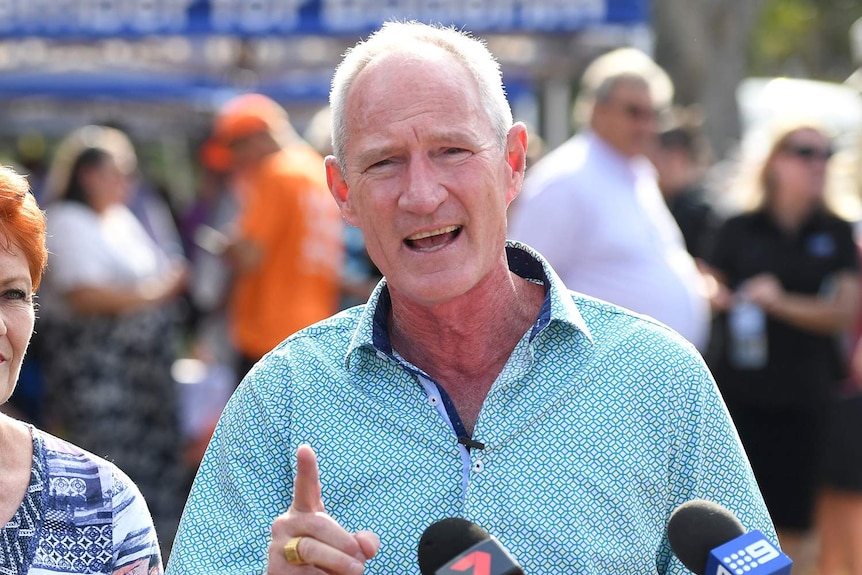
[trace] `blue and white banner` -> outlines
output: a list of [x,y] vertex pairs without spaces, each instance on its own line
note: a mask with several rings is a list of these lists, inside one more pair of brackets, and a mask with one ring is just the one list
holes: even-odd
[[477,33],[510,32],[556,32],[571,31],[602,24],[637,24],[649,20],[648,0],[0,0],[0,38],[35,36],[65,38],[125,37],[157,35],[227,34],[244,36],[267,35],[353,35],[366,33],[387,19],[412,19],[462,27]]

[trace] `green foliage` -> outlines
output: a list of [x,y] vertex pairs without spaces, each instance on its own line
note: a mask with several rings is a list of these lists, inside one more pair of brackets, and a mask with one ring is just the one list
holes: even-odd
[[749,47],[749,75],[776,76],[781,75],[838,81],[844,81],[856,68],[851,60],[849,30],[855,20],[862,17],[862,3],[857,0],[766,0],[763,7]]

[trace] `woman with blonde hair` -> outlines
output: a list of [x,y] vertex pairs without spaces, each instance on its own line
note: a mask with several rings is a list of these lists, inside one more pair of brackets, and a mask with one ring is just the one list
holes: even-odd
[[826,131],[814,122],[798,120],[774,126],[750,193],[748,210],[727,220],[718,232],[713,252],[708,259],[720,287],[712,302],[717,311],[715,337],[707,357],[737,428],[779,534],[780,543],[802,573],[813,564],[809,534],[812,524],[826,411],[845,370],[845,363],[839,337],[850,329],[856,314],[859,289],[857,254],[851,224],[830,210],[825,199],[827,166],[833,151]]
[[181,449],[176,388],[170,369],[179,352],[177,298],[185,289],[187,274],[184,264],[175,262],[159,248],[127,205],[137,165],[134,151],[126,135],[116,129],[89,125],[70,134],[57,150],[48,176],[47,205],[49,264],[43,287],[44,302],[39,327],[41,363],[46,385],[47,421],[63,437],[116,463],[137,483],[148,502],[164,546],[169,547],[185,496],[185,473],[180,460]]
[[[158,542],[147,506],[134,483],[116,465],[30,425],[0,413],[0,573],[50,573],[61,575],[92,573],[119,575],[156,575],[163,572]],[[8,400],[16,386],[23,358],[33,333],[35,318],[35,297],[47,259],[45,216],[40,210],[23,177],[6,167],[0,168],[0,332],[0,407]]]

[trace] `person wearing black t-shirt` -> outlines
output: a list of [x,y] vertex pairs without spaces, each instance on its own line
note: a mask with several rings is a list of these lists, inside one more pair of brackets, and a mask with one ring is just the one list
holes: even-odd
[[857,255],[851,225],[828,210],[824,197],[827,164],[831,153],[831,143],[823,129],[805,122],[776,127],[754,191],[758,199],[750,210],[727,220],[718,232],[709,261],[720,287],[713,300],[717,325],[708,360],[734,420],[778,532],[781,545],[802,571],[814,560],[806,553],[812,523],[825,411],[842,378],[846,362],[839,338],[849,330],[856,316],[858,293]]
[[656,169],[659,188],[670,210],[682,233],[687,250],[699,263],[711,252],[716,232],[721,222],[720,214],[714,207],[704,184],[704,179],[711,163],[709,147],[701,131],[698,120],[691,112],[684,110],[675,110],[672,123],[659,133],[656,143],[649,156]]

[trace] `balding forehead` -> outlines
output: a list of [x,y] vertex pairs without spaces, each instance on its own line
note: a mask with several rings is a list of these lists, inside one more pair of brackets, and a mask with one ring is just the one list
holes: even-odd
[[454,55],[442,47],[431,43],[424,42],[420,45],[411,45],[395,52],[382,53],[375,56],[368,62],[356,76],[354,85],[364,76],[376,70],[392,67],[397,70],[408,64],[415,63],[427,64],[430,70],[452,71],[457,67],[467,71],[463,63]]
[[[478,83],[464,64],[444,49],[431,44],[421,46],[378,56],[359,72],[346,95],[347,120],[363,116],[363,109],[355,109],[357,96],[365,99],[363,105],[379,103],[395,90],[406,88],[425,88],[427,93],[422,95],[432,100],[438,91],[448,88],[456,88],[474,101],[477,106],[481,106]],[[428,46],[428,51],[421,51],[424,46]]]

